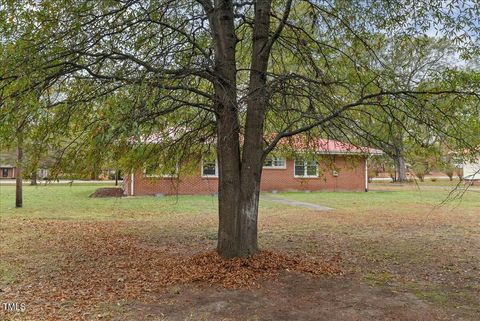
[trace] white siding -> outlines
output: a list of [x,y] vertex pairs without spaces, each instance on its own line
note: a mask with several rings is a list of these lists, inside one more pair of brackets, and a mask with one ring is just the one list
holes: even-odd
[[479,158],[476,163],[466,163],[463,168],[463,175],[465,179],[470,180],[480,180],[480,158]]

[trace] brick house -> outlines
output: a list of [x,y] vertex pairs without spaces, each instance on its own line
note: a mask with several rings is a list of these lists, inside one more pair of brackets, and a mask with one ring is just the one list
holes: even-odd
[[[368,191],[368,185],[367,160],[370,155],[379,155],[383,153],[379,150],[368,148],[359,148],[349,144],[331,140],[318,139],[313,145],[306,148],[301,144],[295,144],[295,148],[299,153],[295,156],[285,156],[267,157],[263,169],[261,184],[261,191],[315,191],[319,190],[334,191]],[[212,194],[218,191],[218,164],[215,158],[204,158],[196,164],[196,172],[186,175],[164,175],[154,174],[146,169],[137,169],[124,177],[124,189],[125,195],[132,196],[161,194],[165,195],[180,194]],[[299,157],[298,154],[307,149],[314,152],[309,156]]]
[[12,179],[16,177],[16,173],[15,166],[12,164],[15,164],[15,159],[16,157],[14,152],[10,151],[0,151],[0,179]]
[[0,164],[0,179],[13,179],[16,177],[15,174],[15,167],[10,165]]
[[[11,150],[9,151],[0,151],[0,179],[14,179],[17,177],[16,162],[16,152]],[[50,172],[49,169],[52,164],[53,166],[53,161],[47,157],[41,159],[39,163],[39,167],[37,170],[37,179],[44,179],[48,178]],[[25,179],[31,176],[31,173],[26,173],[26,169],[24,167],[23,173],[24,179]],[[24,153],[24,157],[28,156],[28,154]]]

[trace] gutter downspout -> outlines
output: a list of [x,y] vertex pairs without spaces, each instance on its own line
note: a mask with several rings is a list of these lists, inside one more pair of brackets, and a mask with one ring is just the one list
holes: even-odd
[[368,157],[366,157],[365,160],[365,192],[368,192]]
[[134,173],[132,170],[130,180],[130,196],[134,196]]

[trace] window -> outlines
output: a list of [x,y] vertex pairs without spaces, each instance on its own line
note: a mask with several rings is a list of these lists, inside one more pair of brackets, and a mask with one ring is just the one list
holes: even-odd
[[149,165],[144,169],[144,173],[145,177],[166,177],[164,178],[172,177],[176,177],[178,174],[178,165],[177,163],[174,169],[170,168],[165,168],[165,166],[159,163],[154,163]]
[[2,177],[6,178],[7,176],[8,178],[8,168],[3,168],[2,171]]
[[309,161],[301,160],[295,160],[294,172],[294,176],[297,177],[318,177],[318,165],[316,161],[316,160]]
[[218,177],[218,170],[217,159],[212,157],[207,157],[202,160],[202,176],[205,177]]
[[264,168],[270,168],[285,169],[286,167],[286,159],[283,157],[267,157],[265,160],[264,164]]

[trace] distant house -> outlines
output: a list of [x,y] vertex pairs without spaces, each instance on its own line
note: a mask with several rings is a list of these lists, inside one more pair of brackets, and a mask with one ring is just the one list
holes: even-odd
[[[2,151],[0,154],[0,179],[13,179],[17,177],[17,171],[15,166],[16,162],[16,155],[15,151]],[[40,162],[39,167],[37,171],[37,179],[47,179],[49,175],[49,168],[52,162],[47,159],[42,159]],[[26,177],[30,177],[31,173],[26,173],[24,169],[23,176]]]
[[[11,165],[0,164],[0,179],[15,179],[16,177],[16,167]],[[47,179],[49,175],[49,170],[44,168],[41,168],[37,170],[37,179]]]
[[0,151],[0,179],[12,179],[16,177],[16,173],[15,166],[12,164],[15,164],[15,152]]
[[472,162],[466,162],[463,167],[463,176],[465,181],[474,185],[480,185],[480,156],[476,161]]
[[[371,155],[381,155],[382,151],[365,147],[356,147],[350,144],[332,140],[319,139],[307,145],[298,142],[293,144],[296,156],[289,156],[275,153],[276,156],[267,157],[264,164],[261,185],[261,191],[315,191],[319,190],[336,191],[368,191],[368,175],[367,158]],[[218,189],[218,163],[216,158],[204,158],[198,161],[195,173],[183,176],[159,174],[151,169],[137,169],[124,177],[124,188],[125,194],[131,196],[135,195],[207,194],[216,193]],[[298,156],[304,154],[304,157]]]
[[15,174],[15,167],[10,165],[4,164],[0,164],[0,179],[12,179],[16,177]]

